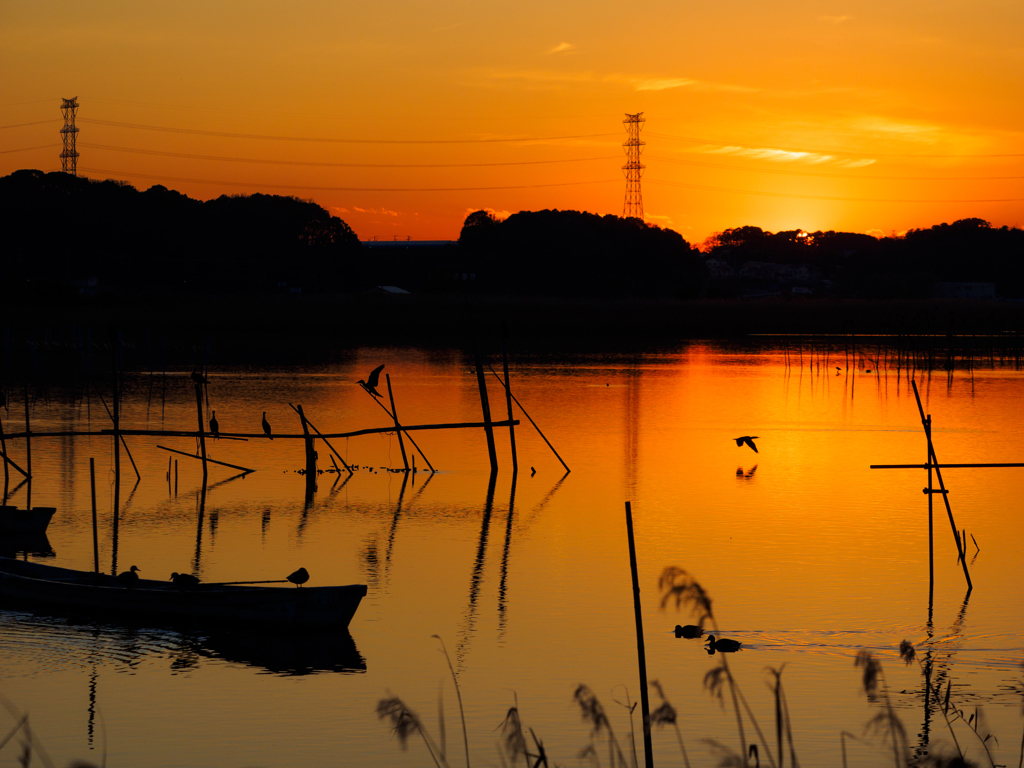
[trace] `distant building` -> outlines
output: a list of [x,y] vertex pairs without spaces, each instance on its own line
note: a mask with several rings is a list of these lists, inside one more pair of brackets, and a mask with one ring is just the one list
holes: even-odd
[[705,263],[709,276],[713,280],[728,279],[736,276],[735,270],[724,260],[712,257],[707,259]]
[[934,296],[940,298],[979,299],[996,299],[995,283],[987,282],[935,282],[933,292]]

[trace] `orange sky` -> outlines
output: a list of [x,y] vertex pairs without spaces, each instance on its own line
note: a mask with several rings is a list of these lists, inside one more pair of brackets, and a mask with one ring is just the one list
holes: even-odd
[[[455,239],[467,212],[483,207],[499,212],[556,208],[622,214],[624,112],[645,112],[644,198],[646,218],[698,243],[714,231],[749,224],[769,229],[837,229],[883,234],[968,217],[1024,227],[1024,4],[1010,0],[915,2],[732,2],[702,5],[656,0],[641,8],[611,2],[423,3],[395,0],[364,4],[313,1],[300,3],[186,2],[157,5],[122,2],[1,4],[0,12],[0,174],[23,168],[59,170],[60,97],[79,97],[79,174],[124,179],[142,189],[159,182],[198,198],[261,191],[313,199],[347,221],[362,238]],[[352,143],[344,140],[436,143]]]

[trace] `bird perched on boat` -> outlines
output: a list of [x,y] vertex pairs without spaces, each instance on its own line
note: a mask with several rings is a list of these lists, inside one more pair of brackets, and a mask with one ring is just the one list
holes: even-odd
[[701,626],[691,625],[679,626],[681,625],[676,625],[674,629],[675,637],[691,639],[698,638],[703,635],[704,630]]
[[219,436],[219,424],[215,416],[215,411],[214,409],[209,423],[211,432],[215,438]]
[[735,640],[723,638],[718,639],[712,634],[708,636],[706,641],[709,652],[713,651],[726,652],[735,652],[741,649],[741,643]]
[[287,580],[299,587],[300,587],[310,579],[309,574],[304,567],[300,567],[300,568],[288,576]]
[[262,425],[263,430],[265,434],[269,439],[273,439],[271,432],[271,427],[269,423],[266,418],[266,412],[263,412]]
[[189,589],[197,587],[200,582],[199,578],[191,574],[173,572],[170,578],[174,586],[184,589]]
[[361,380],[355,382],[364,388],[363,389],[372,395],[378,398],[383,396],[375,389],[379,382],[380,373],[385,366],[384,363],[373,370],[369,376],[367,381]]
[[756,454],[758,451],[757,447],[752,440],[759,439],[758,436],[742,436],[734,439],[738,447],[741,447],[745,444],[749,446]]
[[118,574],[117,579],[119,582],[127,587],[131,587],[137,584],[140,578],[136,572],[140,570],[133,564],[129,570]]

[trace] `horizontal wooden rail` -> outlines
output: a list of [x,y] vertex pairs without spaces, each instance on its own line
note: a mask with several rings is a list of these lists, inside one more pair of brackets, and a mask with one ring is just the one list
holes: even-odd
[[[214,437],[213,433],[206,431],[202,432],[178,430],[144,430],[122,429],[118,433],[123,436],[186,437],[195,438],[201,436]],[[69,431],[51,432],[23,432],[4,435],[7,440],[29,437],[111,436],[116,432],[112,429],[84,432]],[[429,424],[425,425],[401,425],[402,431],[482,428],[487,427],[487,422],[470,422],[464,423]],[[327,438],[334,439],[393,432],[397,429],[392,425],[387,427],[365,429],[347,432],[317,434],[313,439]],[[245,438],[268,439],[264,433],[230,433],[220,432],[217,436],[227,438]],[[519,420],[490,421],[490,427],[501,427],[520,424]],[[274,434],[271,439],[305,439],[305,434]]]
[[1005,468],[1024,467],[1024,463],[968,463],[964,464],[909,464],[887,465],[870,465],[870,469],[925,469],[934,468],[938,469],[961,468]]

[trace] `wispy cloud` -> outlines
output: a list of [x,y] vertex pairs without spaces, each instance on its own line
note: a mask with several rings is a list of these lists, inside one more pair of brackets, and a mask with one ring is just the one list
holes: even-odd
[[818,20],[830,24],[837,25],[852,20],[854,17],[847,15],[823,15],[818,17]]
[[499,211],[488,207],[479,208],[481,207],[473,207],[465,209],[467,215],[478,210],[484,210],[499,220],[504,220],[513,214],[506,210]]
[[557,54],[562,53],[571,52],[575,50],[575,46],[573,44],[566,42],[562,42],[547,51],[548,54]]
[[656,91],[683,88],[705,92],[756,92],[760,89],[725,83],[716,83],[683,77],[643,76],[612,74],[602,78],[608,82],[616,82],[628,84],[638,91]]
[[661,215],[649,213],[645,213],[644,219],[665,228],[673,228],[674,224],[670,216],[666,215]]

